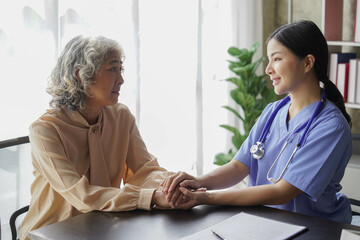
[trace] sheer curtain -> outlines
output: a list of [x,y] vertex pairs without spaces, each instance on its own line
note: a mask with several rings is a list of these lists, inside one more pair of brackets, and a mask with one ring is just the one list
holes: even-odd
[[[90,0],[22,0],[10,1],[0,0],[0,108],[2,114],[0,118],[0,141],[28,135],[28,126],[48,108],[49,97],[46,92],[47,78],[63,46],[75,35],[104,35],[118,41],[123,47],[125,54],[125,83],[121,91],[119,101],[127,105],[135,116],[143,138],[150,152],[158,158],[160,165],[172,171],[186,171],[195,175],[201,175],[216,167],[213,163],[214,156],[219,152],[227,151],[231,147],[230,135],[218,125],[226,123],[239,124],[222,106],[230,103],[229,90],[232,86],[221,80],[230,76],[227,62],[230,58],[226,51],[231,45],[246,49],[255,41],[262,42],[262,0]],[[24,203],[18,201],[29,199],[29,186],[32,181],[29,148],[11,148],[0,151],[0,193],[0,215],[2,227],[2,237],[6,239],[10,238],[10,231],[7,223],[11,213]],[[15,170],[4,160],[15,152],[24,158]],[[13,178],[19,187],[15,189],[6,183]],[[20,180],[15,173],[22,173]],[[19,162],[16,158],[11,162]]]
[[[182,170],[198,175],[205,173],[216,167],[212,162],[216,153],[226,150],[230,147],[230,137],[219,125],[233,120],[233,116],[228,114],[221,106],[228,104],[230,86],[225,82],[220,80],[229,77],[227,48],[232,45],[242,48],[249,48],[254,41],[262,42],[262,0],[202,1],[170,1],[158,0],[156,1],[140,1],[139,9],[140,43],[140,101],[141,105],[140,109],[139,124],[143,137],[150,151],[158,157],[161,165],[173,171]],[[161,6],[167,10],[154,13],[154,6]],[[258,49],[257,58],[262,53],[262,49]]]
[[136,118],[143,138],[150,152],[157,156],[160,164],[171,171],[183,170],[196,175],[200,175],[214,168],[213,161],[215,154],[227,150],[230,146],[229,135],[218,125],[228,123],[233,119],[222,106],[229,103],[229,84],[221,80],[229,77],[227,48],[231,46],[248,47],[255,41],[262,41],[262,17],[261,0],[131,0],[106,0],[102,1],[88,0],[57,0],[7,1],[1,0],[0,5],[0,69],[1,75],[0,102],[3,115],[0,119],[0,140],[28,135],[28,126],[48,108],[49,97],[45,91],[48,77],[59,52],[67,41],[78,34],[103,35],[117,40],[123,47],[125,54],[125,83],[120,95],[119,101],[129,106]]

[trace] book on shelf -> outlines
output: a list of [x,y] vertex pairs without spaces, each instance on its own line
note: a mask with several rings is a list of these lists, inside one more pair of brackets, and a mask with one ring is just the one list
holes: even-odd
[[329,74],[329,78],[336,86],[337,84],[337,74],[338,64],[341,63],[348,63],[350,59],[352,59],[356,58],[356,53],[331,53],[330,55]]
[[343,0],[326,0],[325,2],[324,25],[324,32],[325,38],[329,41],[340,41],[342,40],[342,36],[343,14]]
[[357,80],[358,63],[360,60],[360,59],[350,59],[349,64],[349,69],[348,88],[348,95],[347,102],[350,103],[356,103],[356,95],[357,85],[359,85],[360,84],[358,78]]
[[337,84],[336,84],[340,92],[343,96],[344,97],[344,101],[347,102],[348,86],[349,68],[349,63],[340,63],[338,64],[337,77]]
[[307,230],[307,227],[287,223],[269,219],[246,213],[242,212],[223,221],[181,239],[182,240],[209,239],[220,239],[220,237],[224,239],[239,239],[239,235],[243,239],[253,239],[251,240],[265,239],[269,240],[276,239],[290,239]]
[[357,81],[355,93],[355,102],[356,104],[360,104],[360,61],[358,61],[357,64],[357,75],[356,80],[357,78],[356,82]]
[[359,0],[356,0],[355,3],[355,10],[354,17],[355,15],[354,24],[354,42],[360,42],[360,2],[357,1]]

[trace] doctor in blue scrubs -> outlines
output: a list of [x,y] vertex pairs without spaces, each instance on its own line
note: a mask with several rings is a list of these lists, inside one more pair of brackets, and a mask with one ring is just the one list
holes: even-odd
[[[328,48],[326,40],[317,26],[312,21],[299,21],[279,28],[272,33],[267,41],[267,54],[269,62],[266,68],[266,73],[270,76],[276,95],[288,94],[286,98],[272,103],[267,106],[252,129],[248,137],[232,161],[203,176],[195,177],[183,172],[179,172],[167,178],[163,183],[163,190],[174,208],[181,208],[185,209],[202,204],[229,205],[241,206],[266,205],[277,208],[346,223],[351,223],[351,210],[349,201],[345,195],[340,193],[341,187],[340,182],[344,174],[345,168],[352,154],[351,120],[345,109],[343,97],[337,88],[329,79],[327,75],[328,55]],[[248,175],[248,187],[240,189],[228,189],[224,191],[205,191],[227,188],[242,180]]]

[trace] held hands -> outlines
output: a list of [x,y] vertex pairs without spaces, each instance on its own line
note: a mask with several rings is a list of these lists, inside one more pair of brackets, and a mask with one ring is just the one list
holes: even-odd
[[151,204],[154,208],[159,209],[172,209],[173,207],[166,199],[165,194],[160,190],[155,190],[155,191],[152,198]]
[[179,172],[172,175],[167,178],[163,181],[161,185],[163,188],[162,192],[164,193],[167,201],[171,206],[171,208],[187,209],[200,204],[204,203],[204,199],[207,197],[206,188],[200,188],[200,184],[198,180],[194,177],[184,172]]
[[183,209],[188,209],[198,205],[205,204],[207,203],[209,197],[209,193],[206,192],[207,189],[205,188],[200,188],[196,190],[190,190],[184,187],[179,187],[179,189],[182,193],[187,199],[187,201],[185,202],[183,202],[176,206],[176,208]]

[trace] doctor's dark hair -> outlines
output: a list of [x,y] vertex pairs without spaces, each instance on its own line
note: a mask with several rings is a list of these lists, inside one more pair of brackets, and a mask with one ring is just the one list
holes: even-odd
[[[117,52],[123,60],[123,51],[119,44],[114,40],[102,36],[92,37],[76,36],[68,42],[61,53],[55,66],[49,78],[48,86],[46,90],[52,97],[50,103],[50,107],[57,109],[65,107],[70,111],[74,111],[85,108],[85,101],[87,97],[92,96],[88,88],[95,83],[94,76],[101,66],[105,58],[112,52]],[[78,75],[80,79],[76,79]]]
[[291,51],[297,56],[302,59],[310,54],[314,56],[315,60],[314,69],[317,79],[324,84],[324,88],[328,99],[338,107],[350,125],[351,125],[351,119],[345,108],[344,98],[334,83],[328,78],[328,46],[325,38],[321,31],[316,24],[308,20],[303,20],[282,26],[275,30],[267,39],[267,43],[272,39],[277,40]]

